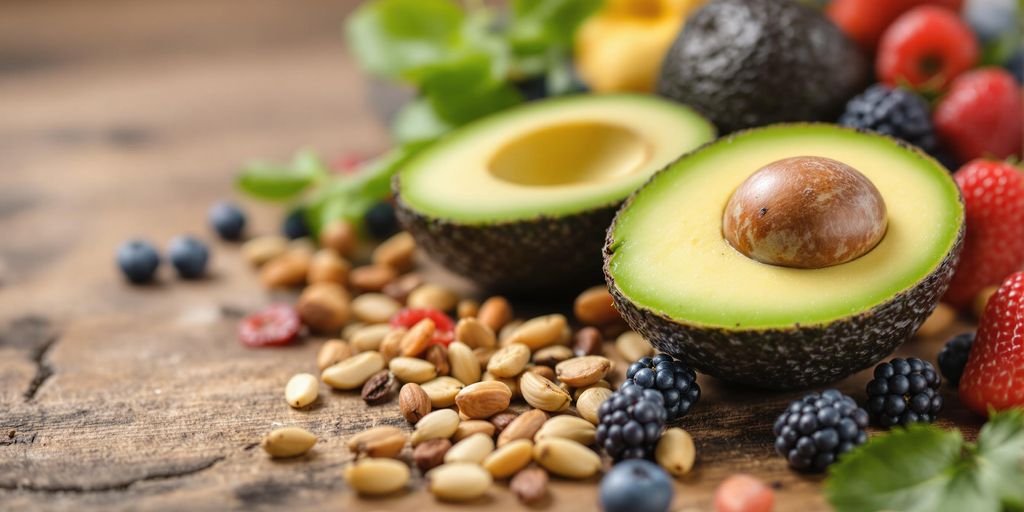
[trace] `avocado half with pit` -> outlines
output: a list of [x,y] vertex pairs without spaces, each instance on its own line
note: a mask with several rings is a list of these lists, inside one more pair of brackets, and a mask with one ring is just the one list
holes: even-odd
[[952,277],[964,234],[964,209],[959,189],[941,165],[917,149],[887,137],[825,124],[788,124],[736,132],[684,156],[657,174],[626,201],[609,229],[604,252],[604,272],[616,306],[630,325],[659,349],[681,358],[698,370],[724,380],[767,388],[790,389],[830,383],[875,363],[910,338],[936,306]]
[[399,171],[393,183],[398,218],[426,253],[441,264],[487,288],[510,292],[560,288],[573,292],[572,286],[589,285],[601,278],[601,250],[606,230],[621,202],[654,173],[681,155],[714,138],[714,127],[689,108],[654,96],[636,95],[587,95],[534,102],[484,118],[454,131],[413,159]]

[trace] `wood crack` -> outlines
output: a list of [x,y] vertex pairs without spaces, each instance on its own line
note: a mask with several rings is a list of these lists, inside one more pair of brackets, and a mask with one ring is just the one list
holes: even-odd
[[52,367],[46,360],[47,354],[58,341],[59,337],[55,332],[34,350],[31,358],[36,367],[36,372],[24,394],[25,403],[33,400],[41,386],[53,375],[54,371]]
[[45,493],[72,493],[81,494],[88,493],[121,492],[128,490],[137,483],[173,479],[192,475],[210,469],[227,458],[227,456],[217,456],[200,462],[190,467],[178,468],[172,468],[125,481],[91,486],[79,485],[44,485],[29,483],[7,482],[0,482],[0,490]]

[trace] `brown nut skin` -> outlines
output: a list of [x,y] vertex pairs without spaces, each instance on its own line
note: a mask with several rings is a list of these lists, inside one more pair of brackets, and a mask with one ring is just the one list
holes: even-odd
[[887,210],[880,193],[864,175],[844,163],[823,157],[799,156],[783,159],[766,165],[746,179],[732,195],[723,214],[722,232],[726,240],[739,252],[762,263],[799,268],[819,268],[842,264],[862,256],[874,248],[883,237],[887,228]]

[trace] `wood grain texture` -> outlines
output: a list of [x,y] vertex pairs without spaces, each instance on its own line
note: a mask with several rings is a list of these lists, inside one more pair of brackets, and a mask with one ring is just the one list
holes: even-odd
[[[263,292],[234,245],[215,242],[210,278],[196,282],[179,282],[164,268],[157,284],[140,288],[124,285],[113,264],[113,249],[125,238],[141,234],[164,247],[172,236],[189,231],[211,239],[205,225],[205,209],[215,200],[232,195],[229,184],[237,163],[255,155],[281,159],[307,144],[330,154],[373,153],[386,147],[386,131],[366,103],[367,86],[344,51],[337,26],[353,2],[204,0],[173,2],[23,0],[5,3],[0,29],[0,510],[249,510],[287,508],[294,510],[436,510],[447,508],[422,491],[421,479],[406,493],[385,499],[361,500],[342,482],[341,469],[350,457],[343,446],[348,435],[374,425],[391,424],[407,428],[394,403],[367,408],[354,393],[326,392],[306,410],[292,410],[283,399],[283,385],[295,372],[315,370],[316,338],[275,350],[247,350],[236,341],[235,326],[241,314],[281,298]],[[680,424],[694,435],[699,451],[699,465],[677,485],[677,508],[709,509],[714,486],[731,472],[750,472],[773,483],[778,488],[778,510],[822,510],[821,479],[792,473],[771,451],[770,427],[775,414],[800,393],[755,392],[702,379],[706,396]],[[283,424],[304,426],[322,439],[310,454],[295,460],[271,461],[256,445],[266,432]],[[556,481],[545,510],[596,510],[596,482]],[[949,408],[940,424],[976,431],[978,424],[946,389]],[[945,337],[968,326],[960,323],[936,338],[912,341],[906,351],[932,359]],[[504,485],[498,485],[486,500],[458,508],[519,507]],[[250,208],[253,232],[276,230],[279,211]],[[570,308],[564,301],[515,305],[522,314]],[[862,400],[866,374],[842,382],[841,388]],[[433,268],[428,272],[464,288],[465,284]]]

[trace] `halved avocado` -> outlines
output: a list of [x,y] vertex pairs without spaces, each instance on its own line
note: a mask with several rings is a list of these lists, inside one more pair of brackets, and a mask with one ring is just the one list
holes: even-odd
[[574,286],[600,280],[601,248],[607,227],[620,203],[650,176],[682,154],[714,138],[714,127],[687,107],[649,95],[586,95],[535,102],[482,119],[451,133],[401,169],[393,183],[399,220],[429,255],[443,265],[485,287],[511,292]]
[[[624,204],[610,228],[604,250],[606,279],[616,305],[628,323],[661,350],[679,357],[701,371],[725,380],[768,388],[800,388],[832,382],[879,361],[911,336],[936,306],[952,277],[964,234],[964,210],[959,190],[941,165],[917,149],[887,137],[824,124],[790,124],[738,132],[689,153],[654,176]],[[797,156],[826,157],[856,169],[876,187],[887,208],[888,227],[879,243],[852,261],[821,268],[796,268],[760,262],[736,250],[723,235],[723,213],[733,194],[752,174],[771,163]],[[766,197],[758,215],[771,215],[772,197]],[[833,191],[818,190],[807,194],[827,194]]]

